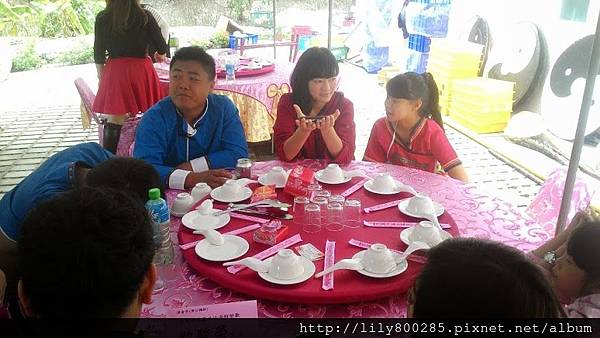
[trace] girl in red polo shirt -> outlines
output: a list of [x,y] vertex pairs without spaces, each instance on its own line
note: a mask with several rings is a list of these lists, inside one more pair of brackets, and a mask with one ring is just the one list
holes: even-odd
[[438,88],[430,73],[419,74],[411,72],[394,76],[386,85],[387,97],[385,101],[386,117],[376,121],[372,129],[364,157],[365,161],[389,163],[423,170],[431,172],[444,172],[456,179],[467,182],[468,176],[457,155],[445,135],[441,116],[438,104]]
[[289,161],[306,158],[317,159],[324,159],[344,165],[354,159],[355,143],[355,125],[353,119],[353,104],[340,92],[336,91],[339,71],[337,62],[331,52],[326,48],[313,47],[305,51],[299,59],[291,75],[290,82],[293,93],[282,95],[277,108],[277,116],[274,127],[274,141],[276,153],[280,160]]

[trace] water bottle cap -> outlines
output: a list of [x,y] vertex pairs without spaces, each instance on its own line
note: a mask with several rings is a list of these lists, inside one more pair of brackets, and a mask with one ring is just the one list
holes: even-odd
[[160,189],[156,188],[153,188],[149,190],[148,195],[150,200],[156,200],[160,198]]

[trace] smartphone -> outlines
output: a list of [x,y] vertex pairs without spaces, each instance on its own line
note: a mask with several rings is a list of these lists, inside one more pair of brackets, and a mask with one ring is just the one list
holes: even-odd
[[320,120],[324,118],[324,116],[314,116],[308,117],[310,116],[307,116],[300,118],[303,119],[315,121],[315,122]]

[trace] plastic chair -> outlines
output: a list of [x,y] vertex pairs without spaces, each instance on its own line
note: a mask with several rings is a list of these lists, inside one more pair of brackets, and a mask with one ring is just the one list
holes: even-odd
[[[527,208],[525,212],[549,233],[554,235],[560,209],[567,171],[566,167],[561,167],[552,172],[545,181],[534,199]],[[567,223],[568,224],[577,211],[587,208],[594,194],[594,188],[589,185],[577,176],[574,188],[572,198],[570,202]]]
[[[95,95],[85,81],[81,78],[77,78],[74,82],[80,96],[82,102],[81,106],[82,110],[82,124],[84,129],[90,128],[90,122],[91,120],[95,121],[98,126],[98,132],[99,144],[103,144],[103,131],[105,120],[99,117],[97,113],[93,111],[93,103],[95,99]],[[122,127],[119,142],[117,148],[117,156],[131,156],[135,139],[135,132],[141,116],[139,115],[132,119],[125,121]]]
[[[312,30],[310,26],[292,26],[292,33],[290,41],[283,41],[275,42],[275,46],[279,47],[284,46],[290,46],[289,62],[295,62],[297,58],[298,54],[298,50],[299,38],[302,36],[312,35]],[[244,50],[250,49],[265,48],[273,47],[273,43],[265,44],[246,44],[246,39],[240,38],[235,45],[235,49],[240,50],[240,55],[243,55]]]

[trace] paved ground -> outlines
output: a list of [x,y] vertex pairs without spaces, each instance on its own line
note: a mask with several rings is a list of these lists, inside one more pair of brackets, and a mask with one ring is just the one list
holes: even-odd
[[[79,97],[73,83],[74,78],[83,77],[94,90],[96,86],[94,65],[82,65],[11,74],[8,79],[0,83],[0,127],[0,195],[9,190],[32,171],[47,157],[69,146],[86,141],[97,141],[97,133],[95,129],[82,130],[79,108]],[[539,187],[538,183],[495,157],[485,148],[451,128],[447,128],[448,137],[463,161],[471,177],[471,181],[491,193],[524,208],[532,199]],[[383,115],[384,88],[376,84],[376,77],[352,65],[341,64],[341,90],[354,102],[357,131],[357,143],[356,158],[361,159],[374,121]]]

